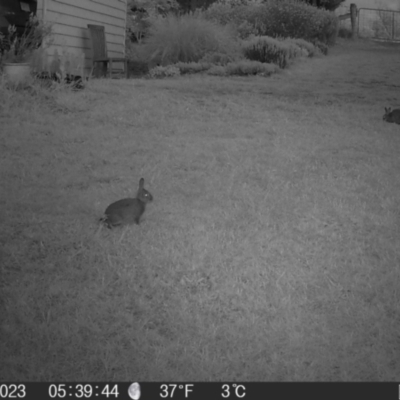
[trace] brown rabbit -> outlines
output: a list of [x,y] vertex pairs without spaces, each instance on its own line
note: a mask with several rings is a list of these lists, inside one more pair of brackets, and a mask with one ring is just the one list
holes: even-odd
[[386,122],[400,124],[400,109],[396,109],[392,111],[390,107],[388,108],[385,107],[385,113],[383,117],[383,120],[388,121]]
[[141,217],[145,211],[146,204],[152,201],[153,197],[144,187],[144,180],[142,177],[139,182],[139,187],[136,198],[127,198],[116,201],[108,206],[105,211],[105,216],[99,220],[106,224],[108,228],[136,223],[139,224]]

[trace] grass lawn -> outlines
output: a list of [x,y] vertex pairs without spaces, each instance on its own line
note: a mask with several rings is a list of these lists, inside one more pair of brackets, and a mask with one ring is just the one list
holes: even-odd
[[[384,106],[400,107],[400,47],[369,43],[340,41],[327,56],[304,61],[272,77],[229,78],[193,76],[161,80],[95,80],[83,91],[48,90],[10,91],[0,84],[0,289],[0,375],[2,381],[170,381],[399,381],[400,365],[400,125],[383,122]],[[108,204],[123,197],[134,196],[141,176],[155,199],[149,204],[141,225],[109,230],[97,223]]]

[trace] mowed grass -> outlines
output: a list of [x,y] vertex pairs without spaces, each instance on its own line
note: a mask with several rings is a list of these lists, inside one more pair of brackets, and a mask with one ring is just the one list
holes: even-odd
[[[0,110],[1,322],[0,378],[4,381],[132,381],[233,381],[397,381],[400,373],[400,126],[382,121],[385,106],[400,106],[399,47],[340,42],[327,57],[308,60],[270,78],[223,78],[195,76],[164,80],[94,81],[82,92],[36,90],[12,92],[1,86]],[[147,208],[141,225],[110,230],[97,223],[108,204],[123,197],[134,196],[141,176],[155,199]]]

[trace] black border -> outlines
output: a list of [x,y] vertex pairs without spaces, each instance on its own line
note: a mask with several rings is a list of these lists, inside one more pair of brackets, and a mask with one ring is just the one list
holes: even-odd
[[[352,400],[356,399],[365,400],[400,400],[400,383],[334,383],[330,382],[324,383],[282,383],[236,382],[207,383],[201,382],[139,382],[141,390],[141,400],[156,400],[175,399],[196,400],[233,399],[238,400],[291,399],[322,400],[327,399]],[[75,389],[79,385],[91,385],[93,389],[92,397],[83,397],[79,399],[112,400],[130,400],[128,389],[132,382],[62,382],[40,383],[6,382],[0,382],[0,384],[10,388],[14,385],[24,385],[26,389],[26,397],[0,397],[0,400],[7,399],[46,400],[63,399],[68,400],[77,399]],[[49,391],[50,385],[65,385],[67,392],[66,397],[50,397]],[[118,384],[119,397],[102,395],[101,391],[107,384],[111,388]],[[229,395],[224,397],[223,393],[227,394],[229,388]],[[175,387],[173,397],[171,391]]]

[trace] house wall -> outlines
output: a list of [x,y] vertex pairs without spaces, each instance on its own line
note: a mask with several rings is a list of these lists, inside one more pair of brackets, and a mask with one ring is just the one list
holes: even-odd
[[[92,64],[92,56],[91,45],[87,28],[88,24],[102,25],[105,27],[108,55],[111,57],[125,57],[125,35],[127,0],[38,0],[38,5],[37,16],[52,26],[52,34],[48,45],[47,56],[49,60],[54,59],[55,54],[63,60],[61,64],[67,65],[67,70],[73,64],[75,69],[81,69],[84,75],[90,74]],[[70,73],[79,74],[78,71],[65,71]]]

